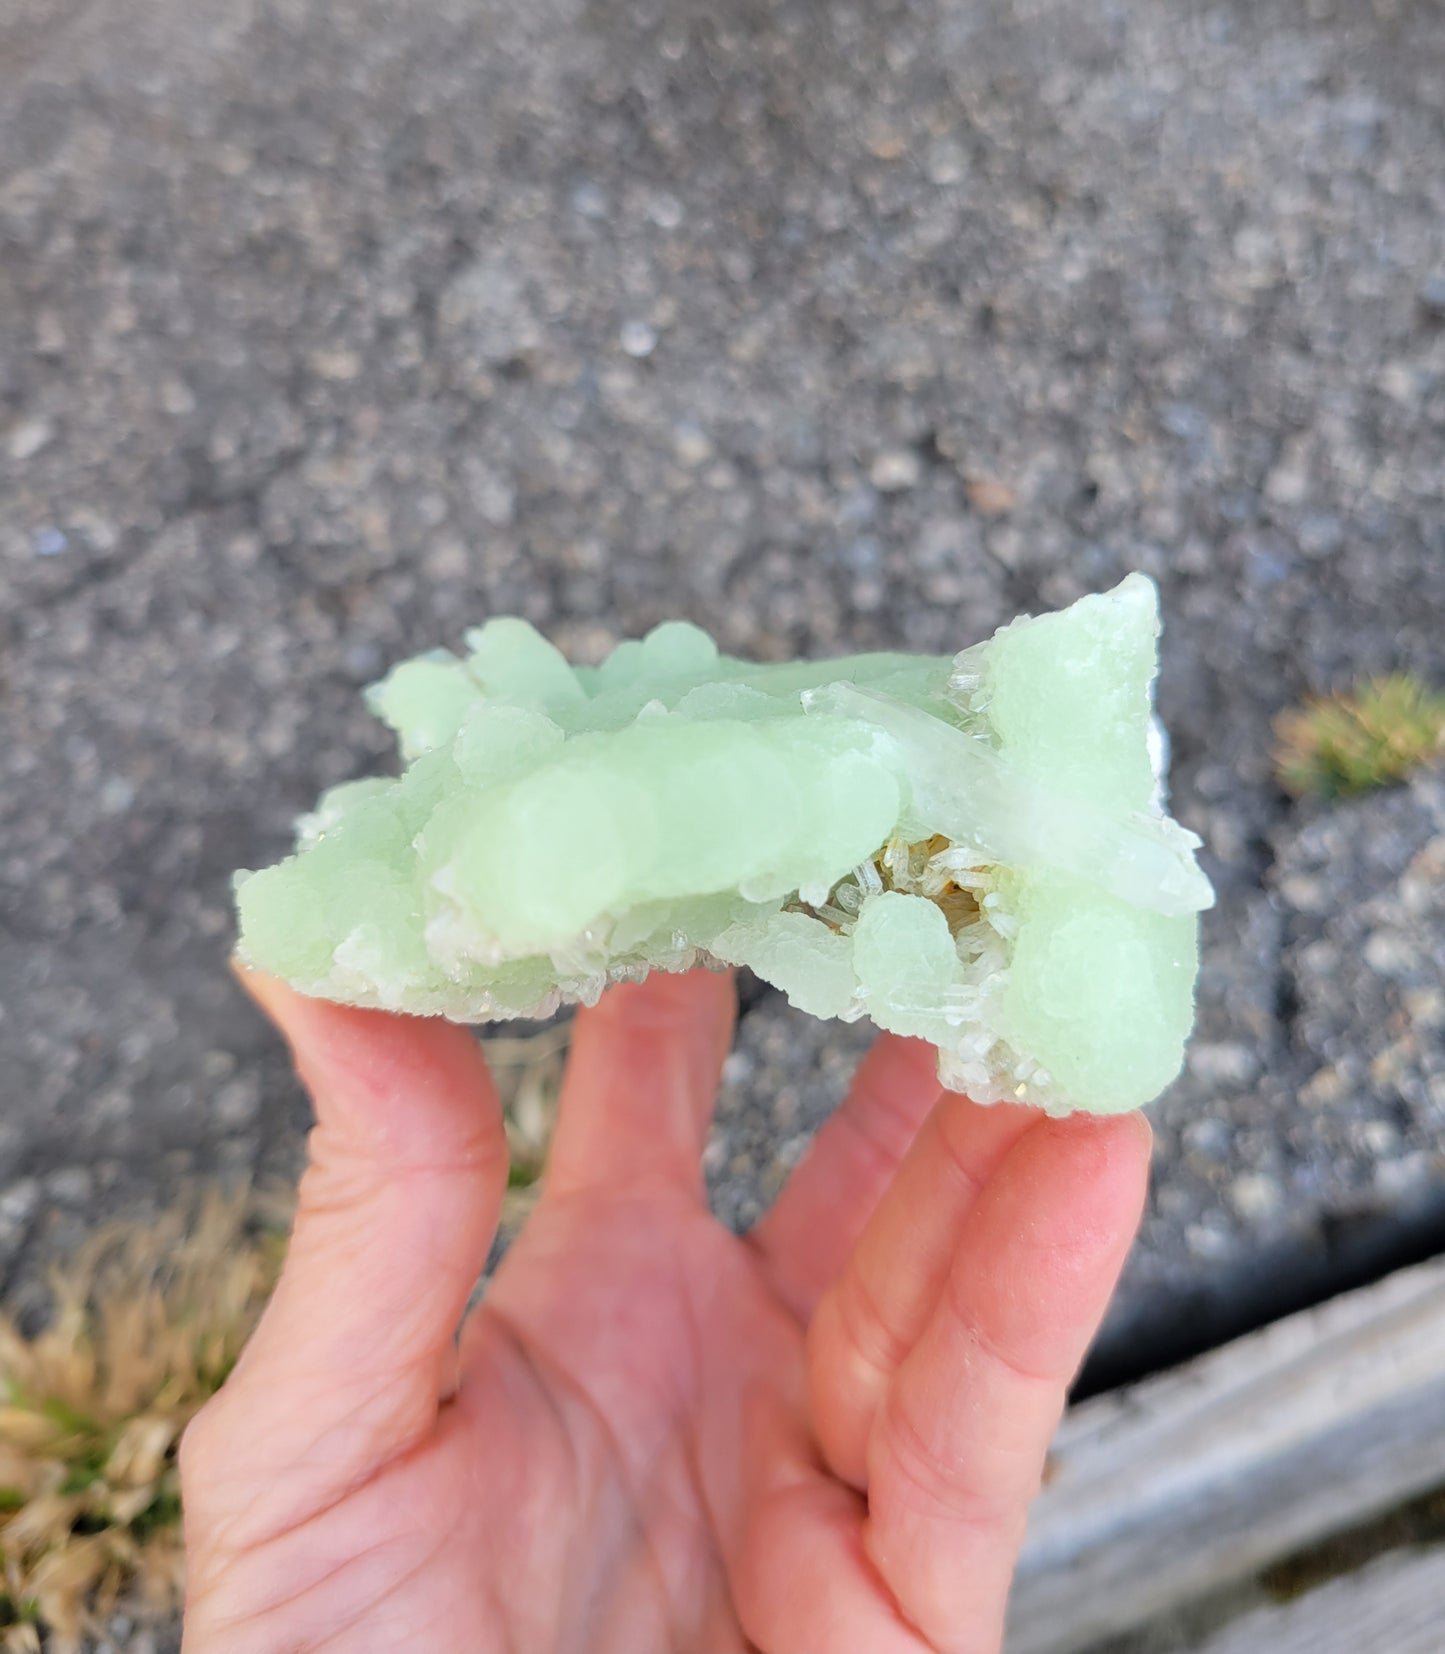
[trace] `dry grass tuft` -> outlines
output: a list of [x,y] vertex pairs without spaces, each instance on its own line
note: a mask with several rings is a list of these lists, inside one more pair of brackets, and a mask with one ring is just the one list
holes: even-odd
[[179,1606],[183,1577],[177,1447],[186,1424],[228,1374],[272,1287],[283,1251],[284,1218],[279,1210],[258,1216],[255,1198],[211,1195],[150,1225],[116,1223],[101,1230],[50,1277],[54,1311],[44,1331],[28,1338],[10,1317],[0,1312],[0,1648],[7,1654],[35,1654],[44,1635],[55,1654],[79,1648],[122,1602],[143,1620],[161,1619]]
[[[54,1654],[77,1650],[123,1605],[136,1619],[153,1623],[176,1612],[184,1590],[177,1446],[188,1422],[225,1379],[262,1310],[281,1267],[290,1215],[286,1199],[210,1194],[148,1224],[115,1223],[99,1231],[50,1276],[53,1312],[45,1328],[32,1337],[0,1310],[0,1654],[37,1654],[44,1644]],[[535,1203],[555,1120],[569,1029],[563,1024],[531,1035],[488,1039],[484,1046],[501,1094],[513,1164],[503,1221],[518,1226]]]
[[501,1097],[511,1158],[508,1185],[502,1216],[504,1227],[515,1228],[535,1206],[555,1122],[571,1024],[563,1022],[530,1035],[489,1037],[482,1042]]
[[1445,746],[1445,695],[1437,694],[1412,675],[1398,674],[1368,681],[1351,693],[1315,698],[1278,714],[1274,726],[1278,744],[1274,755],[1277,775],[1282,786],[1296,796],[1312,793],[1329,798],[1369,791],[1399,780],[1438,761]]

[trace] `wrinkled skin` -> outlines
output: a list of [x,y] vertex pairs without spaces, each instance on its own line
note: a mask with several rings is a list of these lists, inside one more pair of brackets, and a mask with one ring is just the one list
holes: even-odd
[[735,1011],[729,979],[701,973],[615,989],[579,1017],[542,1201],[457,1340],[456,1329],[495,1231],[508,1159],[495,1093],[474,1039],[456,1026],[309,1001],[260,976],[248,984],[288,1037],[319,1116],[284,1277],[234,1375],[189,1430],[181,1450],[188,1556],[187,1654],[313,1650],[848,1650],[997,1649],[1010,1575],[1066,1387],[1102,1314],[1140,1213],[1150,1142],[1141,1118],[1057,1120],[939,1092],[928,1048],[885,1035],[764,1222],[740,1240],[709,1216],[698,1167]]

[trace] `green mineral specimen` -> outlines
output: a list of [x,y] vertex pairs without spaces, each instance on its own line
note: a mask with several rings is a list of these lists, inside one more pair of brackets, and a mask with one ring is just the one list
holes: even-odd
[[404,773],[334,787],[299,825],[297,853],[272,869],[237,876],[242,958],[317,996],[468,1021],[546,1014],[562,1002],[594,1003],[609,982],[712,963],[746,964],[813,1016],[872,1022],[936,1045],[943,1082],[982,1101],[1018,1099],[1055,1111],[1116,1112],[1149,1102],[1176,1075],[1192,1022],[1198,914],[1213,898],[1193,855],[1199,841],[1164,814],[1151,701],[1159,626],[1155,587],[1138,574],[1059,613],[1020,619],[952,659],[880,653],[827,662],[759,665],[724,656],[698,627],[673,622],[617,647],[598,668],[574,668],[525,621],[497,618],[467,635],[465,659],[441,651],[402,664],[369,692],[370,707],[398,734]]

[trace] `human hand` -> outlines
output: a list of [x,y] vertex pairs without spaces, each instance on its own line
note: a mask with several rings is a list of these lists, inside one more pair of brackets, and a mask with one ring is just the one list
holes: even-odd
[[259,975],[248,985],[289,1039],[318,1114],[286,1268],[266,1314],[227,1384],[187,1431],[181,1454],[188,1564],[187,1654],[266,1651],[699,1650],[996,1650],[1010,1577],[1065,1389],[1102,1314],[1140,1213],[1150,1144],[1143,1118],[1049,1120],[1018,1106],[981,1107],[938,1088],[931,1048],[883,1035],[767,1218],[739,1239],[710,1216],[698,1167],[735,1011],[729,979],[697,972],[614,989],[578,1017],[541,1201],[457,1339],[455,1330],[494,1237],[508,1160],[496,1095],[474,1038],[459,1027],[308,1000]]

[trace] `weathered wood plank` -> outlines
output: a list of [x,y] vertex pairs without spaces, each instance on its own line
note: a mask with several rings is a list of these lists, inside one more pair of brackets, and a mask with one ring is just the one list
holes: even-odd
[[1273,1325],[1160,1378],[1086,1402],[1066,1416],[1055,1440],[1052,1479],[1035,1506],[1011,1604],[1008,1654],[1066,1654],[1247,1575],[1288,1553],[1445,1482],[1445,1259],[1437,1259]]
[[1445,1645],[1445,1549],[1392,1552],[1356,1572],[1333,1580],[1294,1602],[1253,1611],[1225,1627],[1197,1648],[1196,1654],[1438,1654]]

